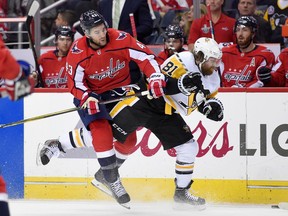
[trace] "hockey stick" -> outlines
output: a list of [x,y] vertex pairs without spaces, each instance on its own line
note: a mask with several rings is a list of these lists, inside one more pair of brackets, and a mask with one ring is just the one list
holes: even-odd
[[129,16],[132,29],[132,33],[134,38],[137,40],[137,35],[136,26],[135,22],[134,15],[133,13],[130,13]]
[[[78,107],[74,107],[72,108],[71,108],[59,111],[41,115],[29,118],[14,122],[4,124],[0,124],[0,128],[5,128],[22,124],[33,121],[47,118],[55,116],[60,115],[67,113],[76,111],[82,109]],[[108,104],[120,101],[134,97],[136,97],[145,96],[149,94],[149,91],[141,91],[143,92],[134,93],[136,94],[127,95],[109,100],[98,102],[101,104]]]
[[208,14],[210,28],[211,34],[211,38],[215,40],[215,34],[213,25],[211,12],[210,7],[210,5],[208,5],[207,8],[208,13],[207,16]]
[[29,10],[26,21],[26,25],[29,39],[31,49],[32,49],[33,56],[35,63],[35,67],[37,71],[38,75],[39,83],[40,81],[40,86],[43,87],[43,81],[40,72],[40,68],[38,63],[38,59],[37,55],[33,38],[31,30],[31,24],[35,16],[35,15],[39,9],[40,5],[39,5],[38,1],[34,0]]

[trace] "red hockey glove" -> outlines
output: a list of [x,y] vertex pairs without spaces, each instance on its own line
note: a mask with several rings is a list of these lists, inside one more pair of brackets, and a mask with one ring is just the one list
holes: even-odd
[[165,91],[166,83],[164,74],[160,73],[152,73],[149,79],[149,87],[148,87],[150,95],[154,98],[158,98],[164,95],[165,93]]
[[34,80],[30,77],[23,77],[18,80],[19,81],[5,80],[5,85],[6,91],[10,99],[14,101],[18,100],[30,94],[34,91]]
[[83,97],[81,101],[80,106],[82,109],[86,109],[87,107],[87,111],[89,115],[92,115],[97,113],[100,112],[99,106],[98,102],[100,101],[96,98],[98,98],[98,95],[96,94],[85,94],[87,95]]

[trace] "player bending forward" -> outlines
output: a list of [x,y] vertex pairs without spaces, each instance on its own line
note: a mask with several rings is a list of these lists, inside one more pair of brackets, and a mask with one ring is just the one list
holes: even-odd
[[[0,82],[1,84],[3,82],[2,86],[4,89],[4,91],[1,91],[3,97],[4,96],[8,95],[10,99],[14,101],[20,99],[29,94],[33,91],[33,85],[34,87],[33,79],[28,77],[30,70],[30,66],[25,64],[19,65],[10,53],[10,52],[5,46],[0,35],[0,79],[2,79]],[[10,216],[8,205],[8,197],[5,184],[4,178],[2,177],[0,171],[0,216]]]
[[[175,182],[176,186],[174,196],[175,203],[188,204],[201,208],[205,207],[205,199],[195,196],[188,191],[193,183],[192,176],[194,167],[194,163],[199,147],[197,141],[193,139],[193,136],[189,127],[182,118],[180,114],[189,115],[198,108],[198,110],[210,119],[220,122],[223,118],[223,107],[221,102],[213,96],[217,94],[220,83],[220,78],[215,70],[218,66],[222,53],[217,44],[213,39],[207,38],[201,38],[196,41],[193,53],[186,51],[173,55],[164,62],[161,67],[163,72],[168,79],[166,87],[166,92],[174,92],[174,94],[166,95],[162,98],[149,100],[145,97],[134,98],[117,103],[117,109],[126,108],[119,112],[111,111],[113,134],[118,141],[114,144],[117,158],[117,166],[121,166],[129,154],[136,143],[130,142],[130,135],[124,135],[123,130],[127,134],[132,134],[138,127],[143,126],[152,131],[162,143],[164,150],[174,148],[176,151]],[[57,156],[61,152],[63,153],[72,148],[87,147],[91,146],[92,139],[89,131],[84,128],[80,128],[63,135],[57,140],[49,140],[45,142],[44,146],[39,153],[39,159],[44,165],[48,163],[53,156]],[[95,179],[91,182],[101,183],[107,185],[102,173],[102,168],[95,173]],[[119,145],[119,141],[123,143]]]

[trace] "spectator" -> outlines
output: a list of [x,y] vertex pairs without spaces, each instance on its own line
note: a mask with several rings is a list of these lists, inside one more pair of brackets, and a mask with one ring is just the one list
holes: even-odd
[[[8,30],[8,26],[7,23],[0,23],[0,34],[2,34],[3,40],[6,41],[7,37],[4,31],[7,31]],[[0,18],[6,18],[7,16],[6,12],[5,11],[5,6],[4,2],[0,2]]]
[[8,17],[12,17],[23,16],[21,9],[21,1],[17,0],[10,0],[6,2],[8,2],[8,6],[7,10],[8,9],[7,13]]
[[[50,36],[54,21],[56,17],[57,13],[56,9],[54,8],[55,9],[51,9],[47,12],[41,15],[41,40],[48,38]],[[54,3],[58,1],[56,0],[42,0],[38,2],[40,3],[40,8],[41,9],[45,8]]]
[[236,20],[234,31],[235,31],[237,44],[222,48],[223,55],[222,58],[222,62],[220,65],[220,69],[222,76],[222,87],[262,87],[263,83],[257,78],[256,73],[257,68],[261,66],[267,66],[271,68],[274,63],[275,59],[274,54],[270,50],[263,46],[257,45],[253,42],[257,29],[257,23],[256,19],[252,16],[242,16]]
[[169,25],[166,29],[164,33],[164,50],[158,54],[158,57],[157,62],[158,62],[160,66],[165,60],[171,56],[176,52],[178,53],[185,50],[183,47],[184,43],[184,35],[183,31],[179,25]]
[[[233,28],[235,23],[235,19],[229,17],[222,12],[222,6],[224,2],[224,0],[207,0],[206,3],[207,7],[209,4],[211,13],[211,19],[213,24],[214,32],[214,39],[215,39],[217,43],[224,43],[235,42],[235,40],[233,32]],[[211,29],[210,22],[209,24],[210,16],[208,12],[206,15],[201,18],[195,19],[192,24],[190,30],[188,41],[188,49],[191,50],[193,49],[195,41],[199,38],[202,37],[213,37]]]
[[161,15],[162,16],[167,12],[172,9],[172,7],[164,4],[161,0],[151,0],[151,4],[153,9],[153,11],[158,11]]
[[269,43],[271,34],[272,34],[270,25],[264,18],[260,16],[255,14],[256,8],[257,8],[256,1],[257,0],[239,0],[238,7],[239,16],[253,16],[257,21],[258,25],[258,29],[254,39],[254,42],[259,43]]
[[[136,0],[138,1],[132,0],[100,0],[98,7],[98,12],[103,15],[109,26],[114,28],[120,30],[127,32],[133,36],[133,29],[130,20],[129,14],[133,12],[136,27],[137,39],[141,42],[145,44],[146,43],[145,38],[151,34],[153,29],[153,23],[148,5],[147,0]],[[116,9],[119,7],[119,10]]]
[[7,1],[9,0],[0,0],[0,6],[3,10],[3,12],[6,16],[7,15],[8,9],[8,2]]
[[77,20],[79,20],[80,16],[82,13],[83,12],[90,10],[88,9],[93,9],[97,10],[97,8],[99,0],[70,0],[68,1],[67,1],[59,7],[59,9],[66,10],[71,10],[75,12],[77,17]]
[[288,87],[288,60],[287,62],[288,56],[288,48],[284,48],[281,52],[277,58],[272,70],[271,69],[267,67],[263,67],[259,68],[257,75],[258,75],[259,80],[263,82],[265,87]]
[[[99,0],[76,0],[75,2],[73,10],[75,11],[77,15],[77,19],[79,20],[81,14],[85,12],[86,11],[93,9],[94,10],[98,10],[98,4]],[[68,2],[72,1],[70,0],[68,1],[66,2]]]
[[266,20],[270,23],[270,26],[272,31],[271,38],[271,43],[280,43],[283,48],[284,45],[284,39],[281,34],[282,29],[282,25],[284,25],[287,18],[288,10],[288,3],[287,1],[279,0],[270,0],[268,6],[268,7],[265,13],[264,18]]
[[[194,9],[193,5],[191,5],[189,11],[184,12],[181,17],[181,19],[179,23],[180,27],[182,27],[184,31],[185,42],[189,37],[190,29],[193,21],[194,19]],[[200,4],[200,12],[202,18],[207,12],[207,8],[204,4]]]
[[[78,21],[76,13],[72,10],[59,10],[57,16],[55,20],[55,23],[56,29],[61,26],[69,26],[73,29],[75,29],[76,33],[75,32],[74,38],[75,40],[83,36],[84,34],[82,30],[80,31],[78,30],[82,29],[77,27],[75,28],[73,27],[74,23]],[[54,31],[55,33],[55,30]]]
[[58,10],[57,18],[56,16],[55,23],[56,27],[63,26],[68,26],[73,27],[73,25],[77,20],[76,13],[74,11],[70,10],[60,10],[59,12]]
[[55,39],[56,49],[47,52],[41,55],[38,61],[40,68],[41,77],[39,77],[37,72],[32,73],[35,80],[41,82],[39,83],[37,82],[38,86],[48,88],[67,88],[67,76],[65,72],[66,62],[66,57],[70,48],[72,44],[75,32],[71,30],[70,26],[59,26],[55,32]]
[[159,11],[162,15],[162,16],[167,12],[172,9],[175,10],[179,10],[188,9],[189,7],[188,3],[184,0],[151,0],[152,7],[154,11]]

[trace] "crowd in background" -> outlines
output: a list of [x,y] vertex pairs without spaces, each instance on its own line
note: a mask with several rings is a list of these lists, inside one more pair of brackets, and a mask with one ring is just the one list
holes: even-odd
[[[201,37],[212,37],[222,46],[232,44],[237,44],[237,35],[235,31],[235,23],[240,17],[247,16],[251,16],[255,18],[257,27],[257,31],[254,32],[253,43],[280,43],[282,51],[287,45],[287,36],[282,35],[282,27],[285,26],[288,12],[288,5],[285,1],[269,0],[200,0],[200,18],[195,18],[194,13],[193,0],[119,0],[115,1],[111,0],[68,0],[68,1],[52,9],[45,13],[41,14],[41,41],[55,34],[55,31],[62,26],[68,26],[75,30],[74,41],[85,34],[80,27],[74,25],[79,19],[81,14],[86,11],[92,9],[96,10],[103,15],[107,22],[109,27],[121,30],[129,33],[143,43],[149,45],[163,45],[165,42],[165,30],[170,25],[178,25],[183,31],[183,46],[191,51],[196,40]],[[34,0],[0,0],[0,17],[22,17],[27,15],[27,10]],[[6,43],[17,41],[17,34],[4,34],[9,30],[17,30],[17,23],[0,23],[0,32],[3,31],[3,38]],[[39,0],[41,10],[59,0]],[[55,39],[47,43],[46,46],[56,46],[56,51],[59,50]],[[132,12],[134,16],[135,28],[134,30],[129,16]],[[131,70],[137,70],[137,65],[132,62],[130,66]],[[120,12],[115,12],[118,8]],[[15,47],[7,45],[11,48]]]
[[[169,24],[178,24],[184,29],[186,41],[187,44],[191,25],[194,18],[193,13],[193,0],[147,0],[149,9],[153,23],[144,33],[145,39],[141,41],[147,44],[162,44],[163,42],[161,34]],[[255,0],[256,4],[249,12],[251,14],[243,14],[246,15],[253,15],[257,19],[259,27],[258,35],[256,39],[260,36],[259,40],[255,42],[266,43],[281,43],[283,47],[285,40],[282,36],[279,27],[286,23],[287,9],[278,9],[284,12],[278,11],[270,14],[268,6],[273,4],[276,6],[277,1],[265,0]],[[70,26],[75,22],[78,21],[81,14],[89,9],[93,9],[103,13],[102,5],[110,2],[106,0],[68,0],[67,2],[56,7],[41,15],[41,38],[42,40],[54,34],[57,27],[57,21],[60,13],[64,11],[69,11],[65,13],[70,13],[70,17],[67,17]],[[30,6],[33,0],[0,0],[0,17],[19,17],[26,16],[28,12],[27,10]],[[239,0],[223,0],[222,8],[222,12],[228,16],[235,19],[242,15],[243,10],[241,6],[238,5]],[[17,23],[0,23],[0,31],[17,30]],[[39,0],[41,10],[42,9],[58,1],[59,0]],[[141,23],[139,20],[144,19],[146,14],[136,14],[140,11],[136,7],[135,12],[136,24]],[[204,0],[200,1],[201,16],[207,14],[207,8]],[[15,40],[15,34],[7,34],[5,42],[7,42]],[[143,31],[137,36],[143,35]]]
[[[17,100],[33,92],[34,87],[55,88],[67,88],[69,78],[73,80],[71,88],[75,97],[74,104],[82,108],[79,112],[82,120],[90,129],[95,152],[102,152],[97,157],[103,173],[101,178],[105,180],[115,199],[121,204],[129,203],[130,198],[121,183],[118,169],[125,160],[121,152],[120,166],[114,152],[112,130],[108,130],[110,117],[104,105],[98,106],[99,99],[107,93],[115,95],[118,85],[141,79],[141,77],[132,77],[131,72],[143,72],[148,78],[148,88],[153,98],[165,97],[166,80],[163,71],[171,69],[170,63],[176,63],[171,73],[180,66],[180,71],[184,72],[183,76],[177,78],[177,87],[184,96],[190,97],[194,87],[199,84],[202,93],[208,90],[204,81],[210,75],[215,78],[212,83],[217,85],[217,89],[206,96],[216,94],[219,86],[236,88],[265,87],[288,87],[288,50],[287,46],[288,29],[283,30],[287,24],[288,1],[282,0],[211,0],[201,1],[199,19],[194,16],[193,0],[71,0],[41,15],[41,40],[54,35],[53,44],[55,48],[41,55],[35,62],[37,69],[31,73],[29,64],[14,59],[2,41],[2,37],[6,43],[17,41],[15,34],[7,32],[17,30],[17,23],[0,23],[2,58],[10,62],[1,61],[4,65],[0,85],[4,87],[11,100]],[[160,140],[165,150],[175,147],[177,153],[174,201],[196,205],[205,205],[205,199],[193,195],[188,192],[193,182],[191,179],[197,150],[191,131],[185,129],[184,136],[179,132],[179,136],[172,135],[178,141],[161,139],[165,133],[158,130],[158,122],[164,122],[163,117],[168,121],[159,128],[165,130],[183,124],[182,129],[186,128],[183,122],[171,108],[169,115],[164,116],[161,112],[151,115],[155,110],[156,105],[149,105],[153,100],[143,97],[147,101],[135,108],[135,115],[142,116],[145,120],[141,120],[133,125],[131,130],[140,126],[144,126],[151,130]],[[111,47],[120,45],[120,35],[128,38],[125,49],[110,49],[109,56],[112,70],[113,58],[117,60],[122,55],[125,67],[116,66],[117,70],[125,69],[127,81],[119,75],[115,75],[117,82],[109,80],[109,84],[102,88],[95,92],[102,78],[96,71],[103,66],[97,63],[105,57],[105,52],[101,53],[101,49],[114,41]],[[0,0],[0,18],[26,17],[33,0]],[[218,121],[223,120],[223,107],[221,101],[208,97],[198,105],[198,110],[211,120]],[[53,154],[52,147],[60,152],[59,142],[50,142],[42,152],[41,160],[44,166],[49,162]],[[0,202],[1,213],[9,215],[5,183],[0,172],[0,193],[5,199]],[[162,44],[164,50],[157,56],[146,46],[142,46],[135,38],[144,44]],[[274,56],[273,52],[260,43],[278,43],[282,46],[279,56]],[[39,0],[41,10],[58,0]],[[79,55],[76,45],[90,52]],[[188,134],[187,141],[178,144],[177,142]],[[85,86],[87,80],[93,80],[93,86]],[[81,28],[74,25],[79,19],[82,21]],[[179,56],[189,56],[185,64]],[[128,46],[133,47],[133,52],[125,52]],[[103,136],[105,136],[105,148],[98,145],[103,143]],[[188,70],[185,65],[196,64]],[[196,152],[187,157],[186,152]],[[162,74],[158,65],[163,65]],[[72,42],[79,37],[78,44]],[[74,72],[73,77],[71,68],[77,68]],[[67,64],[71,70],[66,73]],[[176,80],[170,73],[172,82]],[[80,82],[81,90],[75,81]],[[162,104],[161,109],[165,106],[165,115],[167,106]],[[89,32],[93,27],[98,30]],[[175,95],[174,88],[172,93],[168,96]],[[136,125],[146,121],[145,125]],[[101,39],[99,34],[105,32]],[[202,76],[196,70],[201,70]],[[126,119],[125,115],[119,119]],[[117,121],[114,115],[113,122]],[[94,19],[92,26],[90,20]],[[119,32],[117,29],[128,33]],[[143,52],[147,57],[143,58]],[[149,60],[150,66],[146,66]],[[186,109],[192,109],[190,105]],[[103,135],[98,137],[99,132]],[[155,120],[150,122],[150,118]]]

